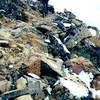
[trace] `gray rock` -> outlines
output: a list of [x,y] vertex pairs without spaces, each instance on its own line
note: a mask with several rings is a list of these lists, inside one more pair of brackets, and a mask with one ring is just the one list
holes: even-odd
[[5,40],[0,40],[0,47],[9,47],[9,41]]
[[3,58],[3,54],[0,50],[0,59]]
[[5,12],[5,16],[10,18],[13,19],[17,19],[21,20],[22,18],[22,9],[28,8],[27,7],[27,6],[24,1],[20,0],[15,0],[17,1],[11,0],[1,0],[0,3],[1,7],[0,5],[0,9],[4,10]]
[[71,37],[68,41],[68,42],[65,43],[68,48],[72,48],[76,46],[80,41],[86,38],[91,37],[91,34],[87,27],[88,26],[84,23],[81,24],[83,25],[78,26],[77,29],[77,34],[76,32],[75,36]]
[[[21,79],[17,80],[17,89],[22,89],[26,87],[26,85],[27,81],[23,78],[19,78]],[[25,95],[21,96],[15,99],[16,100],[26,100],[24,99],[28,100],[32,100],[32,99],[31,95]]]
[[0,80],[0,92],[3,93],[9,90],[11,85],[11,82],[6,80],[2,80],[1,82]]

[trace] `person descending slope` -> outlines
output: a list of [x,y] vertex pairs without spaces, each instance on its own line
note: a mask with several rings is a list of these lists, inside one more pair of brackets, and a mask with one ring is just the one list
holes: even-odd
[[43,5],[43,16],[44,18],[47,14],[48,16],[48,4],[49,0],[40,0]]

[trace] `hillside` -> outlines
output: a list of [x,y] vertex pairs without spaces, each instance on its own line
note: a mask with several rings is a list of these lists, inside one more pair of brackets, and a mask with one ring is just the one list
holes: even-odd
[[82,21],[76,18],[76,17],[71,11],[59,12],[52,13],[49,9],[49,14],[43,18],[42,15],[41,5],[42,5],[39,1],[23,0],[0,0],[0,58],[0,100],[11,100],[9,99],[16,100],[68,100],[99,100],[100,98],[100,46],[99,41],[100,43],[100,38],[98,34],[93,36],[87,25]]

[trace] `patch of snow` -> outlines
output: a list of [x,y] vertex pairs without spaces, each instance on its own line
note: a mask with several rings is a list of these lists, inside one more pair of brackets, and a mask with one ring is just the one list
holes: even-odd
[[69,35],[64,38],[64,42],[66,43],[67,38],[68,40],[69,41],[72,37],[73,36]]
[[55,36],[53,37],[59,42],[57,43],[62,44],[61,40]]
[[68,36],[64,38],[64,42],[67,40]]
[[[94,98],[98,97],[100,99],[100,90],[95,90],[95,89],[93,89],[90,87],[90,83],[93,80],[93,74],[92,73],[88,73],[83,71],[80,72],[79,75],[76,74],[75,73],[70,74],[69,70],[66,68],[66,69],[64,69],[64,70],[68,78],[71,77],[71,76],[73,74],[74,76],[78,77],[80,80],[83,81],[88,88],[92,92],[92,96]],[[78,92],[78,89],[81,93],[85,94],[84,96],[86,96],[88,94],[88,92],[86,92],[87,90],[85,91],[85,89],[84,89],[85,87],[83,88],[83,90],[82,90],[82,87],[81,88],[80,87],[77,87],[77,85],[75,85],[77,83],[73,84],[74,82],[72,82],[68,80],[65,80],[60,78],[60,81],[63,84],[63,86],[65,86],[66,88],[68,88],[73,95],[80,97],[80,96],[83,96]],[[77,94],[73,93],[73,91],[77,92]],[[80,94],[78,95],[78,93]],[[77,89],[75,90],[75,89]],[[74,81],[74,80],[73,80]],[[84,91],[83,90],[84,90]],[[82,91],[82,92],[81,92]],[[85,92],[84,91],[85,91]],[[87,94],[86,93],[87,93]]]
[[69,89],[70,92],[75,96],[79,97],[88,96],[88,89],[82,85],[80,84],[78,84],[70,80],[66,80],[62,78],[60,78],[60,83],[61,81],[62,85],[68,89]]
[[65,51],[66,52],[70,54],[70,52],[64,44],[62,44],[63,48]]
[[70,54],[70,52],[67,48],[61,41],[60,39],[55,36],[54,37],[58,42],[60,44],[63,46],[64,51]]
[[4,40],[0,40],[0,43],[9,44],[9,41]]
[[100,73],[100,69],[98,65],[97,68]]
[[65,27],[70,27],[72,25],[69,23],[63,23]]
[[92,36],[96,36],[97,35],[95,30],[90,28],[89,31],[91,32]]
[[50,96],[48,96],[43,99],[45,100],[50,100],[49,97]]
[[28,75],[34,78],[39,79],[40,79],[40,77],[33,73],[28,73]]
[[87,72],[81,71],[78,76],[80,80],[81,80],[85,83],[88,88],[90,88],[90,82],[91,82],[93,78],[93,74],[91,73],[88,74]]
[[49,39],[45,39],[44,42],[49,43],[50,43],[50,40]]
[[57,26],[59,24],[56,23],[51,24]]
[[98,97],[99,99],[98,100],[100,99],[100,90],[91,89],[92,94],[93,98],[94,98]]
[[60,83],[60,82],[61,81],[57,80],[54,85],[55,86]]
[[77,44],[77,41],[75,41],[75,44]]
[[66,20],[68,20],[68,18],[66,17],[63,18]]
[[51,89],[50,84],[46,89],[51,96],[52,87]]
[[15,65],[9,65],[9,67],[11,70],[14,66]]
[[31,0],[35,2],[38,0]]

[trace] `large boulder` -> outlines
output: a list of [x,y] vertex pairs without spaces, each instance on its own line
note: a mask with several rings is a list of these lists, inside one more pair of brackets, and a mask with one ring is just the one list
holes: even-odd
[[77,33],[68,40],[68,42],[66,42],[66,46],[69,48],[73,48],[74,47],[84,39],[92,36],[90,31],[88,29],[86,24],[85,23],[81,23],[81,25],[77,26]]
[[87,59],[83,57],[78,57],[70,59],[71,67],[72,67],[72,71],[78,74],[83,70],[86,72],[89,72],[96,73],[96,70],[92,63],[92,62]]
[[[17,89],[24,89],[26,87],[27,81],[23,78],[22,77],[18,80],[17,81]],[[16,98],[15,100],[26,100],[24,99],[32,100],[32,99],[31,95],[27,94],[29,95],[24,95]]]
[[34,58],[30,65],[29,64],[28,71],[29,73],[33,73],[39,76],[41,75],[41,61],[39,57],[37,58],[38,57]]

